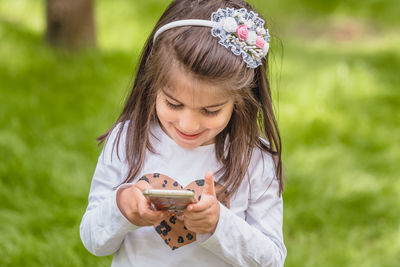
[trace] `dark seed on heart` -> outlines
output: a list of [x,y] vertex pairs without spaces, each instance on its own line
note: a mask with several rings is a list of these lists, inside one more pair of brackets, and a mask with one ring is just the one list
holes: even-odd
[[171,227],[169,226],[165,220],[163,220],[156,228],[157,233],[164,235],[162,236],[167,236],[169,231],[171,231]]
[[188,240],[192,240],[193,239],[193,235],[189,233],[186,235],[186,236]]
[[195,181],[198,186],[204,186],[204,179],[199,179],[201,180],[197,180]]
[[149,183],[149,181],[147,177],[146,176],[142,176],[139,180],[139,181],[142,180],[147,181],[145,182]]

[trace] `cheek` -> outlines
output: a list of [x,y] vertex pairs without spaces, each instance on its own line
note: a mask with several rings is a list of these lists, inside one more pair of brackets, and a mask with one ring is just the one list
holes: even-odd
[[175,113],[169,108],[166,105],[161,99],[158,99],[156,103],[156,109],[157,115],[160,121],[164,122],[171,121],[175,120]]
[[232,114],[232,109],[230,109],[225,111],[221,114],[221,115],[209,120],[209,127],[211,128],[215,128],[215,129],[220,131],[224,129],[229,122]]

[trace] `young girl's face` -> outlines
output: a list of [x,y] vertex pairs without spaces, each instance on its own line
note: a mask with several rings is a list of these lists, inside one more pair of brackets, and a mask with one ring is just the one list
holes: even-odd
[[156,110],[158,118],[165,133],[169,136],[180,146],[187,149],[193,149],[200,146],[214,143],[216,135],[220,133],[227,125],[231,117],[233,109],[234,103],[233,97],[222,93],[223,89],[209,83],[202,82],[190,76],[179,73],[171,82],[169,87],[165,87],[160,90],[157,96],[156,105]]

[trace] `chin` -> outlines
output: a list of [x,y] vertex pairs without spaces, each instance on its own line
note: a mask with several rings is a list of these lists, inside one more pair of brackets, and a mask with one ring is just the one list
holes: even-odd
[[176,144],[177,144],[182,148],[192,150],[200,146],[200,144],[196,143],[191,144],[189,143],[182,142],[178,142],[175,140],[174,140]]

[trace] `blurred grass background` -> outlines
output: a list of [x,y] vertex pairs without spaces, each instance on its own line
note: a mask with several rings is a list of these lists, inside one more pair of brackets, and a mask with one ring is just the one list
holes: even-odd
[[[272,82],[277,113],[283,141],[286,181],[284,217],[284,233],[288,254],[285,266],[396,266],[400,263],[400,189],[398,165],[400,161],[400,79],[399,22],[400,5],[395,1],[366,0],[330,1],[304,0],[258,1],[251,1],[266,18],[274,38],[272,49]],[[169,1],[157,0],[138,1],[96,0],[97,48],[75,53],[50,48],[44,43],[45,5],[44,0],[0,0],[0,266],[109,266],[112,257],[95,257],[85,250],[79,238],[79,223],[86,207],[90,182],[100,150],[96,145],[95,137],[105,132],[118,115],[130,86],[135,65],[144,41]]]

